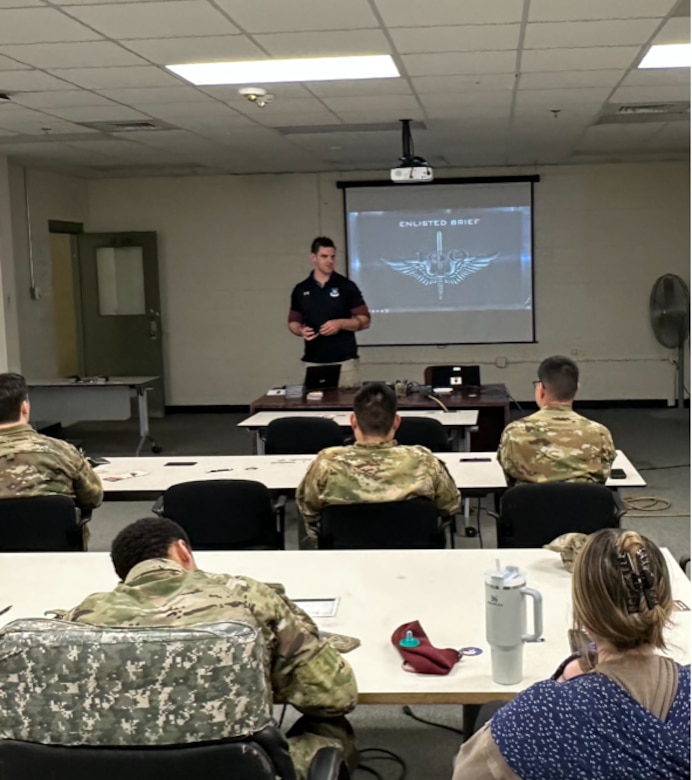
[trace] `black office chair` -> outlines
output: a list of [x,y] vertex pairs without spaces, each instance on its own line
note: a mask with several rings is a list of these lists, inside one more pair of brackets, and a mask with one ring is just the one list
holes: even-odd
[[436,419],[423,417],[407,416],[401,418],[401,423],[395,434],[396,440],[400,445],[422,445],[434,452],[449,452],[452,448],[444,426]]
[[[318,548],[323,549],[433,549],[445,547],[445,531],[451,529],[451,522],[446,519],[440,522],[438,511],[433,502],[425,498],[418,497],[398,502],[364,503],[345,505],[330,505],[323,508],[318,529]],[[453,536],[450,530],[450,544],[454,546]]]
[[79,518],[73,501],[70,497],[62,495],[48,495],[0,500],[0,552],[21,552],[48,551],[52,552],[75,551],[84,551],[83,527],[91,517],[91,512],[82,512]]
[[[49,778],[53,780],[92,780],[97,777],[101,780],[155,780],[162,777],[168,780],[187,780],[191,777],[252,780],[296,780],[296,772],[288,753],[288,746],[282,733],[274,726],[267,726],[249,738],[195,745],[161,746],[139,748],[41,745],[36,743],[11,740],[0,740],[0,769],[3,780],[26,780],[30,778]],[[314,757],[308,773],[308,780],[348,780],[349,775],[339,751],[334,748],[322,748]]]
[[553,482],[540,484],[519,484],[507,490],[500,500],[500,513],[489,512],[496,520],[498,548],[539,548],[565,533],[576,532],[588,534],[603,528],[618,528],[623,510],[616,501],[614,493],[604,485],[588,483]]
[[287,417],[273,420],[266,429],[265,454],[315,454],[327,447],[344,445],[345,434],[341,427],[333,420],[319,417]]
[[172,485],[155,504],[151,511],[177,522],[187,531],[192,547],[199,550],[266,549],[285,549],[285,497],[273,502],[269,489],[262,483],[249,480],[199,480]]

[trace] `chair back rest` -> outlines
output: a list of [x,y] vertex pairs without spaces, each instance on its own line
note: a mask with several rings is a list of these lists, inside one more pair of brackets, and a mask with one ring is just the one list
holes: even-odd
[[618,527],[618,520],[615,510],[614,496],[611,490],[600,484],[556,482],[540,484],[521,484],[508,489],[502,496],[500,508],[500,521],[498,525],[498,546],[507,547],[536,548],[541,547],[564,533],[575,532],[589,534],[602,528]]
[[318,545],[322,549],[416,549],[445,548],[444,532],[439,527],[438,512],[433,502],[425,498],[417,497],[397,502],[365,503],[345,505],[328,505],[323,508],[320,521]]
[[163,515],[180,524],[188,534],[193,548],[204,550],[223,549],[245,549],[255,547],[279,548],[279,543],[273,511],[270,491],[264,484],[250,480],[199,480],[172,485],[165,493],[163,499]]
[[0,739],[12,739],[46,744],[108,746],[148,746],[203,742],[251,735],[271,722],[271,693],[266,675],[262,635],[254,624],[232,621],[179,628],[164,627],[106,628],[56,620],[39,619],[14,621],[0,630]]
[[0,500],[0,552],[61,551],[83,551],[82,530],[77,524],[77,517],[74,502],[68,495],[47,495]]
[[49,778],[53,780],[89,780],[96,777],[100,780],[151,780],[156,777],[171,780],[188,780],[192,777],[217,778],[241,778],[245,780],[297,780],[285,739],[277,727],[270,724],[251,739],[220,742],[201,745],[128,748],[88,747],[66,747],[0,739],[0,764],[3,780],[26,780],[30,778]]
[[424,371],[424,383],[436,387],[460,386],[458,389],[465,387],[477,387],[481,385],[480,370],[480,366],[476,364],[474,365],[436,365],[426,367]]
[[286,417],[274,420],[268,425],[266,433],[265,450],[266,454],[315,454],[327,447],[344,445],[345,432],[334,420],[318,417]]
[[395,434],[397,443],[403,445],[421,445],[434,452],[448,452],[451,447],[444,425],[436,419],[423,417],[407,416],[401,418],[401,423]]

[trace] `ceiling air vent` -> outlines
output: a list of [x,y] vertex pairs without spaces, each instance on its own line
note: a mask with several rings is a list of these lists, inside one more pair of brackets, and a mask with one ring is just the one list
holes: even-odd
[[131,120],[127,121],[110,121],[82,122],[77,124],[102,132],[111,133],[137,132],[148,131],[156,131],[173,129],[172,126],[159,120]]
[[595,124],[623,124],[649,122],[669,122],[689,120],[690,112],[690,101],[675,101],[662,103],[639,103],[625,104],[613,103],[607,104]]

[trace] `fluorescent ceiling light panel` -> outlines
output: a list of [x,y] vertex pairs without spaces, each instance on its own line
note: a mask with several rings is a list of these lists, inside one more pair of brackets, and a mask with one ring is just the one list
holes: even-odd
[[692,64],[692,44],[679,44],[657,45],[651,46],[649,50],[639,65],[638,68],[671,68],[690,67]]
[[323,57],[275,60],[263,60],[167,65],[166,68],[192,83],[199,86],[226,85],[238,84],[325,81],[399,77],[399,73],[390,55],[374,55],[368,56]]

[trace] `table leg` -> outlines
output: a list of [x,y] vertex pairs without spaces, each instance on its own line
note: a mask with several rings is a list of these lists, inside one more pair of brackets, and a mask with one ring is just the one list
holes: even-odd
[[148,388],[141,386],[135,388],[137,397],[140,439],[136,450],[135,457],[139,456],[145,441],[151,441],[153,452],[159,452],[162,450],[150,434],[147,393]]
[[472,736],[476,720],[480,711],[481,705],[477,704],[464,704],[462,707],[462,726],[465,742]]

